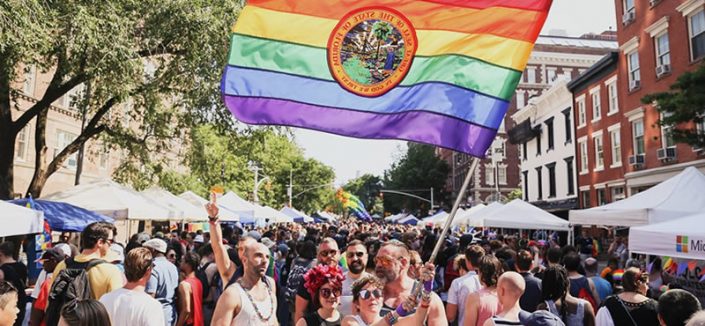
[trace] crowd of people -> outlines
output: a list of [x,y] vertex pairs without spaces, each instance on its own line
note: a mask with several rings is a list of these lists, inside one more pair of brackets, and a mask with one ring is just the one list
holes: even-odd
[[[705,313],[695,295],[681,289],[669,289],[658,260],[647,265],[638,259],[628,259],[623,240],[618,238],[607,252],[612,257],[602,270],[593,255],[592,240],[585,234],[577,240],[577,247],[561,245],[557,235],[536,241],[517,235],[453,232],[444,239],[439,239],[440,229],[346,219],[333,224],[276,224],[261,228],[242,227],[219,222],[217,205],[208,204],[209,232],[160,232],[134,234],[125,246],[115,242],[117,231],[113,224],[99,222],[88,225],[80,236],[80,249],[66,237],[42,254],[43,269],[32,291],[26,291],[28,274],[26,265],[17,261],[16,246],[10,241],[0,245],[0,326],[13,325],[98,325],[288,325],[292,326],[447,325],[474,326],[509,325],[668,325],[705,325]],[[431,262],[433,248],[440,242],[443,247]]]

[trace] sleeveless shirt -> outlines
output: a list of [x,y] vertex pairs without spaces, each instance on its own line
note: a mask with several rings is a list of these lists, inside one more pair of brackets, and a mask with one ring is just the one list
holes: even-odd
[[[238,326],[244,325],[251,326],[272,326],[277,324],[276,309],[276,303],[270,295],[274,295],[271,291],[271,284],[268,288],[268,296],[262,301],[256,301],[253,297],[253,301],[250,300],[245,289],[237,282],[231,286],[234,286],[239,294],[241,304],[241,308],[237,316],[232,321],[231,326]],[[268,321],[264,322],[260,319],[255,310],[255,304],[260,312],[266,318],[271,310],[272,313]],[[264,281],[269,285],[269,280],[265,279]]]

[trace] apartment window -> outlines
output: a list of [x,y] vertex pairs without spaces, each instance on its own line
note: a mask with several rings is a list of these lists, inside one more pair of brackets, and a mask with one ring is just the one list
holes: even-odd
[[[59,130],[57,133],[57,139],[56,146],[54,149],[54,158],[75,139],[78,135],[64,131]],[[77,164],[77,155],[78,154],[74,153],[65,161],[64,166],[72,169],[76,168]]]
[[554,69],[547,69],[547,83],[552,83],[556,78],[556,70]]
[[610,131],[610,143],[611,147],[612,167],[621,166],[622,161],[621,154],[621,144],[620,131],[621,130],[618,129]]
[[625,13],[634,11],[635,9],[635,7],[634,0],[624,0],[624,11]]
[[523,142],[522,145],[522,156],[523,160],[527,160],[528,158],[528,151],[527,142]]
[[620,200],[625,198],[624,189],[624,187],[620,186],[618,187],[612,187],[611,190],[611,198],[613,202],[616,201]]
[[104,145],[101,145],[99,151],[99,168],[103,170],[107,169],[109,165],[110,152],[108,147]]
[[667,31],[655,37],[656,61],[656,66],[662,66],[670,63],[670,56],[669,37]]
[[35,88],[36,82],[36,66],[34,65],[30,65],[26,67],[25,68],[24,81],[23,92],[27,95],[31,97],[35,96],[34,95]]
[[587,208],[591,207],[590,198],[590,192],[588,191],[581,191],[582,207],[583,208]]
[[604,162],[603,143],[603,139],[602,135],[597,135],[599,136],[593,136],[594,145],[595,151],[595,166],[596,170],[602,170],[604,167]]
[[507,169],[506,165],[500,164],[497,168],[497,176],[499,185],[506,185],[507,183]]
[[689,26],[691,54],[691,59],[694,61],[701,58],[705,55],[705,11],[701,10],[694,14],[689,17]]
[[564,116],[565,124],[565,136],[566,134],[565,144],[571,143],[572,139],[572,130],[573,124],[572,126],[571,112],[570,108],[568,108],[562,111],[562,112]]
[[485,164],[485,183],[488,185],[494,185],[495,183],[493,164]]
[[601,119],[601,110],[600,95],[598,90],[597,92],[593,93],[592,94],[592,112],[593,116],[592,123]]
[[607,204],[606,193],[605,189],[603,188],[599,189],[598,188],[596,192],[597,194],[597,202],[598,206],[601,206]]
[[607,86],[609,102],[608,105],[609,105],[608,110],[608,115],[614,114],[614,113],[618,112],[619,108],[618,107],[618,100],[617,83],[618,82],[614,81]]
[[529,190],[528,186],[529,184],[528,175],[528,171],[522,171],[523,178],[524,194],[524,199],[525,201],[529,201]]
[[536,83],[536,71],[535,67],[531,67],[529,66],[526,68],[527,78],[526,82],[529,83]]
[[643,121],[644,120],[640,119],[633,122],[632,123],[633,140],[634,148],[634,154],[636,155],[645,154],[644,139],[644,128]]
[[543,195],[542,190],[542,167],[536,167],[535,169],[537,173],[537,177],[538,183],[537,181],[538,189],[538,195],[537,199],[540,200],[542,200]]
[[566,163],[566,171],[567,175],[568,191],[567,195],[569,196],[574,194],[574,184],[573,161],[573,157],[569,157],[564,159]]
[[554,135],[553,122],[553,118],[548,118],[544,123],[546,124],[547,130],[548,142],[548,146],[547,151],[553,150],[554,148]]
[[521,90],[517,90],[516,93],[516,97],[517,109],[520,109],[524,107],[525,105],[525,91]]
[[536,156],[540,156],[541,154],[542,149],[541,142],[542,135],[540,132],[540,134],[536,136],[536,152],[537,150]]
[[29,125],[23,128],[16,136],[15,157],[19,160],[24,161],[27,159],[27,155],[29,142],[29,130],[30,128]]
[[577,101],[578,113],[578,127],[583,127],[586,123],[586,116],[585,103],[584,99],[582,99]]
[[555,167],[556,163],[551,163],[546,165],[547,171],[548,171],[549,187],[549,198],[555,198],[556,196],[556,186]]
[[588,159],[587,146],[587,142],[584,140],[579,142],[580,156],[580,174],[584,174],[588,172]]
[[[640,81],[640,73],[639,62],[638,51],[635,51],[628,54],[627,55],[628,60],[629,78],[630,84],[634,83],[632,82]],[[632,89],[631,85],[630,87],[630,91]]]
[[[672,147],[676,146],[676,144],[671,133],[673,128],[671,125],[661,125],[661,131],[662,147],[665,148]],[[667,113],[661,113],[661,121],[665,118],[669,117],[673,114],[669,112]]]

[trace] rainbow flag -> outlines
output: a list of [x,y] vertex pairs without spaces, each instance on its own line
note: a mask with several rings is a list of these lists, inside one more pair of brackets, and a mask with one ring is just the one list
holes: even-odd
[[532,49],[547,16],[553,0],[248,0],[232,30],[228,62],[222,78],[221,90],[225,104],[238,119],[246,123],[300,127],[358,138],[399,139],[432,144],[483,158],[503,119]]
[[617,281],[621,282],[623,277],[624,271],[623,269],[618,269],[613,272],[612,273],[612,277],[613,281]]
[[336,193],[336,197],[343,205],[343,207],[349,209],[358,219],[366,221],[372,221],[372,217],[370,215],[366,210],[363,204],[358,197],[340,188]]

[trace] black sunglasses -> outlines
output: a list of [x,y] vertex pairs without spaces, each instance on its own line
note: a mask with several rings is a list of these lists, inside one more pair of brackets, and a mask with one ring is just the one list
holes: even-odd
[[326,298],[330,298],[333,294],[336,297],[340,297],[342,293],[342,289],[338,288],[333,289],[325,288],[320,291],[322,297],[328,299]]
[[372,297],[377,298],[377,299],[382,297],[382,291],[379,289],[375,289],[371,291],[367,290],[361,290],[359,294],[359,297],[364,300],[367,300],[371,298]]

